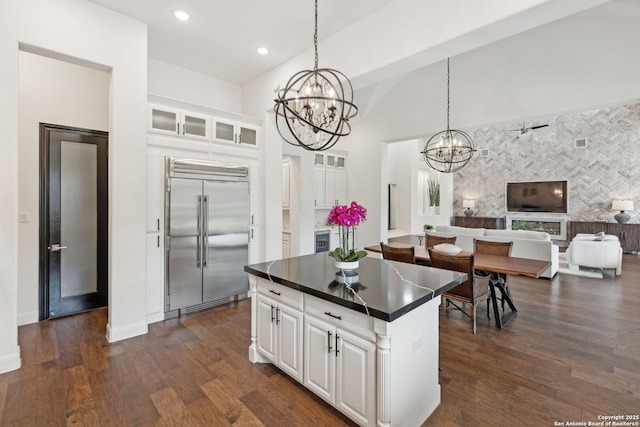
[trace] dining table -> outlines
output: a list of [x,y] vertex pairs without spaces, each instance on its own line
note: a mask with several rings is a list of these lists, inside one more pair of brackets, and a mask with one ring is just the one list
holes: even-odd
[[[476,253],[474,256],[474,269],[484,271],[509,275],[519,275],[534,278],[538,278],[550,265],[550,261],[536,260],[534,259]],[[497,328],[502,329],[516,316],[518,311],[509,293],[501,282],[490,280],[489,284],[492,304]],[[389,246],[401,248],[414,246],[415,259],[418,264],[430,265],[431,262],[427,248],[423,245],[414,245],[406,243],[392,242],[388,242]],[[498,300],[496,288],[500,291],[503,302],[507,304],[511,311],[507,313],[500,314],[498,307]],[[380,245],[364,247],[365,250],[378,253],[382,253]],[[469,252],[460,252],[459,255],[469,255]]]

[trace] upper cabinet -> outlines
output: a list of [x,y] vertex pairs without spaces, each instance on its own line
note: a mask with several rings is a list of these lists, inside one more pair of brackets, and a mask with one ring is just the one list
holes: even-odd
[[195,138],[205,140],[210,140],[211,118],[205,115],[200,114],[178,109],[156,105],[149,105],[149,129],[152,131],[167,134]]
[[316,153],[314,158],[315,172],[315,209],[326,209],[336,205],[342,205],[347,203],[347,184],[346,155],[330,153]]
[[[237,154],[241,156],[257,157],[261,134],[262,121],[256,118],[218,110],[154,95],[149,95],[148,119],[149,139],[150,144],[160,146],[212,153]],[[235,150],[241,146],[243,150]],[[253,151],[244,149],[250,147]],[[170,139],[166,137],[176,137]]]
[[248,125],[224,120],[214,119],[214,140],[218,142],[229,143],[241,145],[254,148],[258,146],[258,128]]
[[337,168],[342,169],[346,168],[346,157],[345,155],[329,153],[315,153],[314,163],[316,167],[322,167]]

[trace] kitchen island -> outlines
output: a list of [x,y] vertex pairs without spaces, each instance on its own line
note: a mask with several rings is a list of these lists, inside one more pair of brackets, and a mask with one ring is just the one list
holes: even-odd
[[396,426],[421,425],[440,403],[440,386],[438,382],[438,310],[441,294],[466,280],[466,274],[368,257],[360,260],[359,268],[351,272],[340,272],[334,265],[334,260],[325,253],[309,255],[245,266],[245,271],[249,274],[251,305],[251,343],[249,347],[249,358],[252,363],[272,363],[360,425]]

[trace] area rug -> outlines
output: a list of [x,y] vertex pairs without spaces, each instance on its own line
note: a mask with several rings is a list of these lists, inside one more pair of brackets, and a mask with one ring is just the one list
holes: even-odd
[[581,267],[577,270],[571,270],[566,260],[566,255],[563,253],[559,253],[559,267],[558,272],[560,273],[580,276],[594,278],[603,279],[604,275],[602,269],[597,268]]

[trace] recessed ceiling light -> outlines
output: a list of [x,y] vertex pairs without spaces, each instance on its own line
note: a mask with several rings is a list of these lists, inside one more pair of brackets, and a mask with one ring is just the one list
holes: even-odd
[[178,19],[182,21],[186,21],[190,19],[190,14],[185,11],[181,10],[177,10],[174,12],[174,16]]
[[264,47],[258,47],[256,50],[258,54],[263,55],[263,56],[268,54],[269,52],[268,48]]

